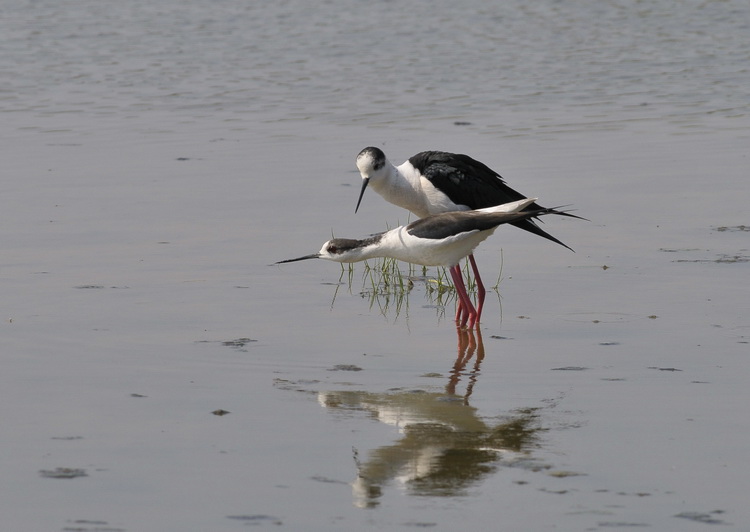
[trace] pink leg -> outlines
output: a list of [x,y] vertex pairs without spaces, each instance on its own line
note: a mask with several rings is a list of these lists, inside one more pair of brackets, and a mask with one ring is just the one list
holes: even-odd
[[477,313],[469,297],[459,268],[451,268],[451,273],[458,296],[465,310],[465,314],[461,320],[460,326],[466,326],[470,329],[472,329],[477,319]]
[[[455,320],[458,323],[462,321],[465,323],[468,316],[467,311],[464,306],[463,300],[459,297],[458,299]],[[461,275],[459,266],[455,265],[449,269],[451,275],[454,280],[454,288],[455,286],[455,275]]]
[[486,291],[481,279],[473,254],[469,254],[469,259],[474,273],[475,281],[477,285],[477,305],[476,309],[477,313],[477,322],[479,322],[481,315],[485,298]]
[[[456,321],[464,324],[466,323],[470,315],[473,311],[466,307],[462,298],[458,297],[458,301],[456,315]],[[460,266],[456,264],[451,270],[451,275],[459,277],[463,280],[463,275]],[[460,283],[465,287],[466,284]],[[473,309],[473,304],[471,308]],[[471,302],[471,299],[468,300]],[[458,296],[458,290],[457,293]]]

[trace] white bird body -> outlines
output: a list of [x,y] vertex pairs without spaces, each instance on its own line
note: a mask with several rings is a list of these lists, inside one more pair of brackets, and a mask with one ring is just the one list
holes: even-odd
[[[356,210],[358,209],[365,191],[368,185],[389,202],[404,208],[419,217],[447,212],[479,209],[525,199],[523,195],[509,187],[499,174],[482,163],[466,155],[437,151],[427,151],[416,154],[397,167],[388,160],[381,149],[374,147],[366,147],[358,154],[356,163],[363,182]],[[511,224],[543,237],[570,249],[567,245],[540,228],[533,220],[527,218]],[[578,218],[579,217],[565,212],[556,211],[549,213]],[[544,209],[536,204],[530,204],[526,210]]]
[[363,176],[369,175],[369,186],[388,201],[411,212],[420,218],[445,212],[471,210],[469,206],[453,202],[450,198],[427,179],[408,161],[397,167],[387,161],[381,172],[368,173],[366,163],[359,159],[358,163],[363,165],[360,169]]
[[[319,253],[319,258],[345,263],[352,263],[375,258],[390,258],[402,261],[425,266],[452,266],[471,253],[478,245],[492,234],[497,227],[483,231],[475,230],[428,242],[423,238],[415,237],[409,233],[406,226],[401,226],[373,238],[371,242],[363,246],[357,246],[352,248],[342,247],[341,242],[348,239],[334,239],[325,243]],[[370,239],[359,241],[353,241],[359,243],[366,242]]]
[[432,215],[363,240],[333,239],[325,243],[318,254],[318,258],[347,263],[352,263],[374,258],[385,257],[425,266],[442,266],[451,267],[457,265],[460,260],[471,254],[478,245],[494,233],[499,225],[517,220],[521,217],[513,215],[535,201],[535,199],[525,199],[506,204],[468,212],[457,212]]
[[463,258],[471,254],[478,245],[493,233],[497,227],[485,231],[475,230],[439,239],[436,244],[425,243],[425,239],[412,236],[405,227],[401,227],[384,235],[382,246],[387,252],[387,256],[403,261],[426,266],[454,266]]

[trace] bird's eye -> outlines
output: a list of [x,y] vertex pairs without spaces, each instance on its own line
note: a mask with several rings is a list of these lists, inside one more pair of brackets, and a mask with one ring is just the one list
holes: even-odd
[[334,245],[330,245],[328,248],[328,252],[333,254],[337,252],[337,247]]

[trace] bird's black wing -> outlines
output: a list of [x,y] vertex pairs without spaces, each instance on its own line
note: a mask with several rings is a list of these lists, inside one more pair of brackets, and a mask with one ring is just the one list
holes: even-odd
[[[527,197],[508,186],[499,174],[484,164],[466,155],[435,151],[427,151],[416,154],[408,160],[417,169],[437,188],[445,193],[454,203],[468,206],[473,210],[502,204],[523,199]],[[552,241],[572,250],[571,248],[536,225],[532,215],[511,223],[517,227]],[[545,209],[537,203],[533,203],[524,208],[524,212]],[[582,218],[565,212],[553,211],[549,213],[576,218]]]
[[[477,209],[501,204],[519,200],[527,197],[507,186],[500,175],[484,164],[466,155],[435,151],[425,151],[412,157],[408,160],[416,169],[438,189],[447,195],[454,203],[467,206],[472,209]],[[535,206],[531,205],[529,211]]]
[[406,227],[407,232],[411,235],[419,238],[439,240],[471,231],[481,231],[491,229],[505,223],[517,223],[532,217],[553,213],[551,209],[537,209],[539,210],[514,213],[492,213],[457,211],[430,216],[417,220]]

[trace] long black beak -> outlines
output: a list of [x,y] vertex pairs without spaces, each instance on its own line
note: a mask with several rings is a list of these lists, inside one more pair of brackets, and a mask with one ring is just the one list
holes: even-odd
[[359,207],[362,200],[362,198],[367,187],[369,182],[369,178],[363,178],[363,183],[355,211],[355,215],[358,210]]
[[300,257],[297,258],[284,260],[274,263],[275,264],[287,263],[292,262],[310,259],[315,259],[320,258],[320,253],[315,253],[317,254],[313,254]]

